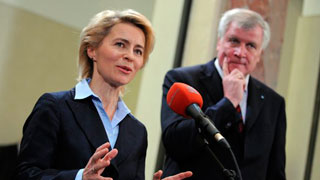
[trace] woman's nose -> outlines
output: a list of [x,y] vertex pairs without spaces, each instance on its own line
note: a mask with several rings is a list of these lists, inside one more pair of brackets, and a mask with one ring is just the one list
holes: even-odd
[[125,59],[131,61],[134,59],[133,53],[130,51],[126,51],[123,56],[124,58]]

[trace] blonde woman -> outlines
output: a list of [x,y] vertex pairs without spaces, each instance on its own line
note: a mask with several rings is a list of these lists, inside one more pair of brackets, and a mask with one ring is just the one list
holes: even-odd
[[[126,180],[130,179],[145,180],[145,161],[147,145],[147,132],[145,126],[132,115],[120,96],[126,84],[133,80],[136,74],[146,63],[154,45],[154,34],[150,22],[141,14],[133,10],[117,11],[106,10],[96,14],[90,22],[82,31],[80,39],[79,58],[79,82],[72,90],[53,93],[47,93],[41,96],[27,120],[23,129],[23,136],[17,171],[17,179],[113,179]],[[184,172],[168,179],[181,179],[191,176],[191,172]],[[154,175],[154,179],[160,179],[162,172],[160,171]]]

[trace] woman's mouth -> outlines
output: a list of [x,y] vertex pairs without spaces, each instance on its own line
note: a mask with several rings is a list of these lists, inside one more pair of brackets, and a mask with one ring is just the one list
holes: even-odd
[[128,74],[133,71],[132,70],[129,66],[124,66],[118,65],[120,66],[117,66],[120,71],[126,74]]

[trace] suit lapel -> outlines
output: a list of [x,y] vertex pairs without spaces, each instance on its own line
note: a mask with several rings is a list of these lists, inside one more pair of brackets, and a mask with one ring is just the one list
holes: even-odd
[[118,149],[118,154],[115,158],[113,162],[113,163],[118,165],[122,163],[128,156],[131,152],[131,148],[129,147],[134,147],[135,145],[136,138],[135,138],[134,134],[139,133],[134,131],[134,126],[131,126],[130,124],[131,118],[128,114],[119,125],[119,135],[116,142],[115,147],[116,148]]
[[[216,59],[212,61],[211,61],[205,65],[203,67],[202,73],[200,77],[200,81],[204,88],[201,93],[202,96],[207,96],[206,98],[204,97],[203,100],[208,98],[212,101],[213,105],[223,98],[223,93],[222,80],[218,73],[217,69],[215,67],[214,62]],[[246,127],[247,131],[253,126],[260,112],[263,107],[265,95],[262,89],[254,78],[250,77],[248,88],[247,113],[246,111]],[[209,102],[205,102],[203,103],[207,103]],[[207,106],[209,105],[211,104],[207,104]]]
[[91,145],[96,149],[97,148],[101,145],[109,141],[98,113],[95,108],[93,103],[90,98],[85,98],[87,99],[79,100],[66,100],[74,114],[76,120],[86,136]]
[[256,80],[251,77],[250,78],[248,88],[248,98],[247,103],[246,122],[246,131],[249,131],[256,121],[259,114],[262,108],[264,103],[265,95],[262,89],[256,82]]
[[[98,113],[91,99],[92,98],[88,98],[80,100],[74,100],[74,88],[71,92],[72,96],[72,99],[68,100],[67,101],[67,102],[71,109],[80,127],[86,136],[89,142],[93,147],[94,151],[100,146],[105,143],[109,141],[102,122]],[[115,178],[113,179],[117,179],[119,175],[117,164],[112,161],[111,160],[111,164],[108,168],[107,167],[103,173],[104,176],[110,176]]]
[[215,59],[206,64],[203,68],[202,72],[203,76],[200,76],[200,81],[201,83],[205,88],[201,94],[204,96],[208,96],[207,98],[203,98],[203,99],[207,99],[209,98],[214,104],[218,102],[223,96],[222,80],[217,71],[214,64]]

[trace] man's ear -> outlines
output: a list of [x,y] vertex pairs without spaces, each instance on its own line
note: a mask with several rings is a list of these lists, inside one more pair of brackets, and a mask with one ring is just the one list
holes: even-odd
[[216,51],[220,51],[219,50],[221,43],[221,38],[219,38],[216,45]]
[[261,50],[260,56],[258,60],[258,62],[260,62],[263,55],[264,54],[264,50]]

